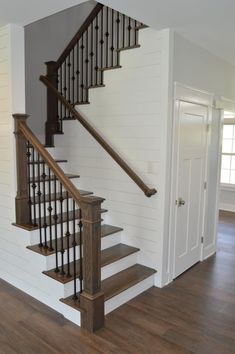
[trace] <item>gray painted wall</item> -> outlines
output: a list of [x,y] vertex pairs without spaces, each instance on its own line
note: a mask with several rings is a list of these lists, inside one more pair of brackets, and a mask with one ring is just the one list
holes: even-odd
[[29,124],[35,133],[39,135],[44,134],[44,125],[46,118],[46,89],[40,81],[39,83],[39,76],[45,73],[45,67],[44,62],[52,60],[57,60],[59,56],[86,18],[96,4],[94,1],[88,1],[77,6],[68,9],[33,23],[25,27],[25,54],[26,76],[26,112],[30,115]]

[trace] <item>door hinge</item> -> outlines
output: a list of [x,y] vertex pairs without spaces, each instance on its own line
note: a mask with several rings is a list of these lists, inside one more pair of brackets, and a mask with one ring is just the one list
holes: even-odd
[[210,124],[207,124],[206,130],[207,130],[208,133],[210,129]]
[[204,243],[204,237],[202,235],[201,239],[201,243]]
[[204,189],[207,189],[207,182],[205,180],[204,185]]

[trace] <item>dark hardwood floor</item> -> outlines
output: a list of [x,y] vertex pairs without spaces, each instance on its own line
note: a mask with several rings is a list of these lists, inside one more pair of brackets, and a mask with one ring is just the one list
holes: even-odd
[[235,214],[227,213],[221,213],[217,254],[206,261],[197,265],[185,273],[164,289],[153,288],[136,298],[107,316],[105,327],[93,335],[87,333],[65,319],[57,313],[3,281],[0,281],[0,354],[61,354],[94,354],[98,353],[133,354],[150,354],[154,353],[167,354],[175,353],[230,354],[235,353],[235,279],[234,275],[235,267]]

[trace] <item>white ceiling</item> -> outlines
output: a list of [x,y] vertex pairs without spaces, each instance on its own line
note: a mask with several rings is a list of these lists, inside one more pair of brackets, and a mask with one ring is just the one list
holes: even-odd
[[169,27],[181,34],[192,41],[207,49],[214,54],[226,60],[235,64],[235,0],[100,0],[101,2],[119,10],[125,12],[134,17],[157,29],[161,29]]
[[[207,49],[212,53],[226,60],[235,64],[235,22],[234,18],[235,12],[235,0],[100,0],[101,2],[121,11],[157,29],[161,29],[170,27],[192,41]],[[87,0],[0,0],[0,26],[9,23],[14,23],[24,25],[83,2]]]
[[65,9],[86,1],[87,0],[0,0],[0,27],[10,23],[21,25],[25,25],[43,18]]

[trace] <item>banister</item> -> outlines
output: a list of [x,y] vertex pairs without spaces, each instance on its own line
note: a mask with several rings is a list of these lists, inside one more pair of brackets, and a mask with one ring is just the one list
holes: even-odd
[[45,76],[40,76],[40,81],[42,82],[54,93],[58,100],[62,102],[63,104],[70,112],[95,139],[104,149],[117,163],[129,176],[139,187],[144,193],[148,197],[150,197],[158,192],[154,188],[150,189],[143,181],[128,165],[112,147],[108,143],[82,115],[64,98]]
[[61,66],[65,59],[69,54],[72,49],[73,49],[74,45],[78,42],[82,35],[86,30],[89,26],[90,24],[104,6],[103,4],[98,3],[86,19],[83,24],[79,29],[70,42],[60,56],[56,62],[55,66],[55,70],[56,70]]
[[[44,147],[28,126],[23,122],[19,122],[19,130],[23,135],[39,153],[45,162],[51,169],[54,173],[58,180],[59,180],[66,190],[78,205],[81,205],[83,202],[88,204],[104,198],[96,197],[84,197],[80,194],[78,190],[65,174],[63,170],[59,166],[53,158]],[[14,115],[15,118],[18,115]]]

